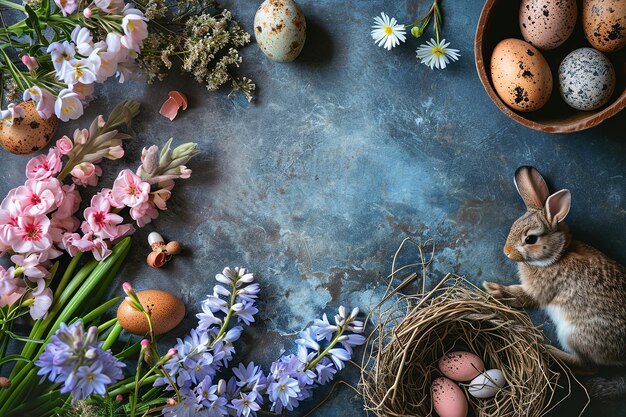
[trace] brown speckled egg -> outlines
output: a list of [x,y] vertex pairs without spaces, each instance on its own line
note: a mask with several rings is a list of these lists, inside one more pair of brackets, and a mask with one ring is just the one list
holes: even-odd
[[464,382],[472,380],[484,371],[484,362],[476,355],[470,352],[458,351],[445,354],[439,361],[438,366],[441,372],[447,377],[455,381]]
[[626,45],[626,0],[583,0],[582,19],[583,27],[586,37],[593,47],[603,52],[614,52],[620,49]]
[[[153,330],[156,335],[164,334],[177,326],[183,320],[185,313],[185,307],[183,302],[177,297],[165,291],[157,290],[146,290],[137,292],[137,297],[146,311],[150,312],[153,326]],[[121,326],[130,333],[138,335],[146,335],[149,331],[148,321],[143,313],[136,310],[132,307],[129,300],[124,300],[117,309],[117,317]]]
[[552,92],[553,82],[552,74],[546,60],[536,48],[524,41],[510,38],[502,41],[495,46],[491,58],[491,77],[495,90],[503,101],[510,107],[515,110],[527,112],[538,110],[548,101]]
[[12,127],[0,122],[0,145],[10,152],[16,154],[30,154],[45,147],[52,138],[56,130],[57,122],[57,118],[53,115],[48,119],[44,119],[40,117],[32,100],[17,104],[25,111],[25,118],[14,119]]
[[519,11],[519,18],[520,28],[523,38],[528,42],[540,49],[553,49],[559,46],[569,38],[576,24],[577,16],[577,7],[576,0],[522,0]]
[[265,0],[258,9],[254,21],[254,34],[261,51],[271,60],[282,63],[287,63],[293,61],[300,53],[304,45],[306,37],[306,23],[303,12],[297,4],[292,0]]
[[431,386],[431,397],[433,408],[439,417],[466,417],[468,412],[468,402],[460,387],[455,383],[448,379],[443,377],[439,377],[434,380]]

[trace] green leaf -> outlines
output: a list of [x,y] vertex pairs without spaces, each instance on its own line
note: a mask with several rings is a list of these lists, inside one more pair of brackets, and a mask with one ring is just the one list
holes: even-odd
[[7,330],[6,333],[13,339],[25,342],[35,343],[40,344],[44,343],[44,340],[39,339],[35,339],[24,336],[18,335],[12,332]]
[[3,365],[10,362],[15,361],[19,361],[30,362],[30,360],[29,359],[22,356],[21,355],[13,354],[14,355],[10,355],[0,358],[0,365]]

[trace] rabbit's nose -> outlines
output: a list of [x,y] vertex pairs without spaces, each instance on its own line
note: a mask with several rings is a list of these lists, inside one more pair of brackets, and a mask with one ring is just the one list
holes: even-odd
[[509,245],[505,244],[503,250],[505,255],[510,258],[511,257],[512,249]]

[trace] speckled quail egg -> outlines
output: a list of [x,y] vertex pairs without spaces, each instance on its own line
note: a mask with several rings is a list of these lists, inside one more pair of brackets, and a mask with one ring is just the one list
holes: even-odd
[[586,37],[593,47],[603,52],[614,52],[620,49],[626,45],[626,0],[583,0],[582,11],[582,19],[583,27]]
[[[179,298],[168,292],[159,290],[146,290],[137,292],[137,297],[144,309],[150,313],[154,332],[157,336],[163,334],[178,326],[183,319],[185,314],[185,307],[183,302]],[[130,301],[126,299],[119,306],[117,312],[117,317],[121,326],[130,333],[138,335],[146,335],[149,331],[149,324],[144,314],[134,309]]]
[[281,63],[287,63],[293,61],[300,53],[304,45],[306,37],[306,22],[301,8],[292,0],[265,0],[260,6],[255,16],[254,23],[254,34],[261,51],[271,60]]
[[521,33],[524,39],[536,47],[542,49],[553,49],[559,46],[569,38],[573,31],[576,24],[577,16],[577,7],[576,0],[522,0],[519,11],[519,20]]
[[57,118],[53,115],[47,119],[40,118],[35,105],[31,100],[17,104],[24,110],[25,117],[13,120],[12,126],[1,122],[0,123],[0,144],[7,150],[12,153],[21,155],[33,153],[45,147],[52,138],[56,130],[57,124]]
[[588,111],[597,109],[607,103],[611,97],[615,87],[616,77],[614,69],[610,61],[600,52],[592,48],[579,48],[567,55],[560,65],[559,70],[559,81],[561,94],[566,103],[575,109]]

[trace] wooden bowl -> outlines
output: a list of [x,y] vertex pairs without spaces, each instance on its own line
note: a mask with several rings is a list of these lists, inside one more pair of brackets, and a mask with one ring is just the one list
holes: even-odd
[[548,62],[552,71],[554,84],[551,98],[545,106],[534,112],[518,112],[508,107],[497,94],[491,81],[490,68],[491,53],[498,42],[507,38],[523,39],[519,27],[519,11],[520,1],[504,0],[487,0],[480,17],[475,37],[475,61],[479,77],[488,95],[503,113],[520,124],[536,130],[553,133],[569,133],[583,130],[599,124],[621,111],[626,105],[626,64],[625,59],[626,47],[614,54],[604,54],[612,61],[616,74],[616,85],[614,94],[608,104],[597,110],[591,111],[581,111],[568,106],[563,100],[560,94],[558,80],[558,67],[567,54],[576,49],[590,46],[584,35],[581,22],[582,10],[580,0],[578,2],[578,21],[573,33],[565,43],[556,49],[541,52]]

